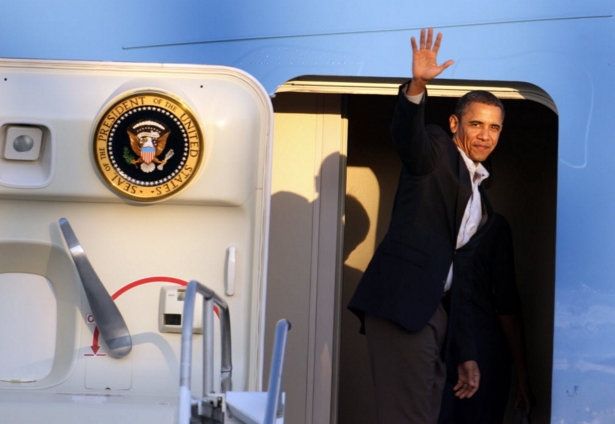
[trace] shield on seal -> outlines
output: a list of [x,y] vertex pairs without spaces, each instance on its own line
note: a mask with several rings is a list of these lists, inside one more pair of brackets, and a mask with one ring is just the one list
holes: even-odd
[[151,147],[143,147],[141,150],[141,156],[143,160],[146,164],[148,164],[152,162],[155,156],[155,148]]

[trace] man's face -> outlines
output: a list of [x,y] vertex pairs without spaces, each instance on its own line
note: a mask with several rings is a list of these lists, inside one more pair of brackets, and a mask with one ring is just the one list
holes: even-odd
[[472,102],[467,107],[460,120],[456,115],[452,115],[449,119],[450,127],[455,144],[472,160],[476,163],[481,162],[488,158],[497,145],[503,124],[501,109],[499,107],[476,102]]

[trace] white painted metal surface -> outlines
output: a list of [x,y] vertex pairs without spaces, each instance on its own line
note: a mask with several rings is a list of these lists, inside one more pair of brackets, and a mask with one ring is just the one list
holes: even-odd
[[[51,294],[40,297],[43,307],[33,306],[30,294],[0,297],[0,311],[17,307],[28,334],[15,333],[10,320],[0,321],[0,333],[5,336],[0,347],[0,364],[10,344],[15,369],[0,368],[0,413],[3,423],[57,423],[173,423],[177,421],[180,333],[160,331],[160,292],[164,286],[182,287],[195,278],[223,295],[227,291],[230,268],[234,289],[226,299],[232,312],[233,387],[248,391],[261,389],[262,355],[272,121],[271,102],[260,85],[246,73],[227,67],[85,62],[1,60],[0,71],[0,221],[0,287],[19,291],[11,282],[22,284],[33,275],[49,281]],[[142,90],[151,90],[175,96],[194,112],[204,137],[204,155],[200,169],[186,189],[171,197],[143,204],[122,196],[108,186],[98,171],[92,145],[96,122],[113,99]],[[101,280],[123,316],[132,337],[132,352],[122,359],[111,359],[99,335],[80,280],[59,229],[58,219],[67,217]],[[3,155],[9,129],[18,126],[40,128],[44,136],[38,158],[20,161]],[[29,372],[16,359],[40,337],[43,356],[38,360],[52,365]],[[199,353],[195,352],[193,375],[201,376]],[[232,264],[228,264],[228,249],[236,251]]]

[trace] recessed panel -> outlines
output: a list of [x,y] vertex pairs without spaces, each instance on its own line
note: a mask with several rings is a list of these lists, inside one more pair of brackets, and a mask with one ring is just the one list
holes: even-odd
[[22,273],[2,273],[0,277],[0,338],[2,345],[2,361],[0,361],[0,380],[16,383],[26,383],[40,380],[47,376],[52,369],[56,342],[57,310],[56,296],[50,281],[41,275]]

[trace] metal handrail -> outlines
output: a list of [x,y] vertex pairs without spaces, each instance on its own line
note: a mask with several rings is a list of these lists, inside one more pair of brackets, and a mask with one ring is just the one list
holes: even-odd
[[282,381],[282,374],[287,334],[291,327],[290,321],[281,318],[276,325],[274,347],[271,360],[271,367],[269,379],[267,402],[265,411],[264,424],[271,424],[275,423],[276,418],[283,416],[283,403],[281,399],[282,393],[281,389]]
[[179,418],[179,424],[188,423],[190,419],[193,400],[190,389],[191,385],[192,345],[193,321],[196,296],[197,292],[203,295],[203,345],[204,349],[203,356],[204,365],[203,370],[203,384],[205,396],[213,391],[213,305],[218,306],[220,324],[221,342],[221,392],[225,393],[232,389],[232,364],[230,314],[227,303],[212,290],[202,285],[193,279],[187,286],[184,301],[182,328],[180,367]]

